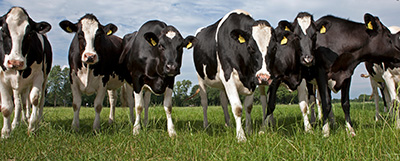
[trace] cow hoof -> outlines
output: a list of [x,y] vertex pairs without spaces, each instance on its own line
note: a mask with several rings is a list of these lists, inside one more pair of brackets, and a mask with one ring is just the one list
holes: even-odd
[[8,139],[10,136],[10,130],[2,130],[1,137],[3,139]]
[[260,130],[258,134],[260,135],[264,135],[265,133],[264,129],[263,131],[262,129],[261,132]]
[[133,130],[133,134],[134,136],[139,134],[140,128],[141,128],[139,124],[138,126],[134,126]]
[[243,131],[238,131],[237,134],[237,138],[238,142],[246,142],[247,140]]
[[113,124],[114,122],[114,120],[113,119],[109,119],[108,122],[109,124]]
[[322,131],[323,135],[323,137],[327,138],[328,136],[329,138],[330,132],[330,128],[328,123],[326,123],[323,127]]
[[169,137],[173,138],[177,136],[176,131],[173,129],[169,130],[168,129]]

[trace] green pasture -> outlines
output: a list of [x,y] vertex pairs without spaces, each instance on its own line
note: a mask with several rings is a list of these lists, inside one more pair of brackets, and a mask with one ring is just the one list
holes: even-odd
[[[357,136],[351,137],[347,135],[344,124],[344,114],[339,104],[335,104],[333,109],[336,117],[336,124],[332,126],[330,138],[322,138],[322,125],[318,122],[311,133],[305,133],[300,110],[298,105],[278,105],[274,114],[276,119],[276,125],[268,129],[265,134],[258,134],[261,127],[262,113],[260,104],[255,106],[252,113],[253,133],[247,135],[247,143],[238,143],[235,136],[235,127],[225,127],[222,109],[215,106],[209,107],[208,116],[210,125],[207,129],[203,128],[202,107],[174,107],[172,115],[177,134],[176,138],[170,138],[166,130],[166,116],[162,106],[149,107],[149,123],[147,127],[142,127],[141,133],[136,136],[132,136],[132,125],[129,121],[128,114],[128,108],[117,108],[115,124],[108,125],[109,108],[104,108],[102,112],[101,132],[97,134],[92,133],[92,126],[94,118],[94,108],[82,108],[80,118],[80,132],[71,131],[73,112],[72,107],[54,108],[44,108],[44,115],[41,125],[35,135],[27,136],[27,126],[23,124],[13,131],[10,138],[0,140],[0,160],[259,160],[400,160],[400,149],[399,130],[395,130],[391,119],[387,118],[387,114],[381,112],[385,119],[378,122],[374,121],[375,109],[373,103],[352,103],[351,110],[351,115]],[[0,115],[0,126],[3,126],[3,117]],[[235,124],[231,113],[231,125]]]

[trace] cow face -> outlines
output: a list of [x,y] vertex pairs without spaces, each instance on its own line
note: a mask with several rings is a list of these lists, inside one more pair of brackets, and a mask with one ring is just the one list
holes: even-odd
[[0,34],[1,34],[2,46],[0,51],[4,61],[2,65],[7,69],[24,70],[27,66],[27,60],[26,60],[32,41],[32,39],[36,38],[36,33],[44,34],[51,29],[51,25],[46,22],[37,23],[32,20],[24,9],[19,7],[12,7],[8,13],[0,18],[1,30]]
[[292,27],[288,27],[288,29],[292,31],[297,35],[299,36],[300,40],[300,46],[302,51],[301,62],[302,64],[306,66],[310,66],[313,64],[315,44],[316,40],[316,27],[315,23],[313,19],[313,16],[308,13],[304,12],[302,12],[297,15]]
[[68,33],[75,33],[75,38],[79,39],[78,40],[79,46],[79,52],[81,57],[81,61],[86,64],[95,64],[99,61],[100,57],[97,50],[102,48],[102,41],[108,36],[112,35],[116,32],[118,28],[113,24],[108,24],[105,26],[101,25],[95,16],[91,14],[87,14],[80,19],[78,23],[74,24],[67,20],[62,21],[59,25],[62,29]]
[[189,36],[184,39],[176,28],[172,26],[168,26],[162,30],[160,35],[158,37],[154,32],[149,32],[144,34],[144,38],[149,44],[152,48],[153,53],[160,59],[157,66],[157,71],[160,75],[173,76],[180,74],[180,69],[182,64],[182,60],[183,48],[185,47],[189,50],[192,46],[192,42],[195,38],[193,36]]
[[382,24],[378,17],[376,17],[368,13],[367,12],[364,16],[365,25],[366,27],[366,31],[370,37],[370,39],[369,46],[371,50],[370,53],[372,53],[374,57],[379,57],[385,59],[385,61],[394,62],[399,62],[400,60],[400,35],[399,33],[395,34],[392,34],[388,28]]

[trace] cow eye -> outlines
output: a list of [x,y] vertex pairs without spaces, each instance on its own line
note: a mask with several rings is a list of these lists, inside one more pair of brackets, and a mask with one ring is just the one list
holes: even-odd
[[249,46],[247,47],[249,52],[250,53],[252,54],[255,53],[255,51],[253,47]]
[[161,44],[158,45],[159,50],[164,51],[165,49],[165,47]]

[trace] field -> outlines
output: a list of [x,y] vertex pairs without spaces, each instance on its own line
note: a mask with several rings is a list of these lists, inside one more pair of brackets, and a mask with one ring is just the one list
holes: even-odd
[[[11,138],[0,140],[0,160],[400,160],[400,149],[399,130],[393,130],[393,123],[390,119],[374,122],[374,105],[370,103],[352,103],[351,114],[357,137],[348,136],[344,127],[344,114],[339,104],[335,104],[333,109],[336,117],[336,122],[331,131],[331,136],[323,139],[320,123],[313,128],[313,133],[304,133],[301,113],[297,105],[278,105],[274,114],[277,122],[275,127],[268,129],[265,134],[258,134],[261,124],[261,117],[262,113],[261,106],[255,106],[252,113],[253,123],[253,134],[247,134],[247,142],[239,143],[235,140],[235,127],[225,127],[222,109],[218,107],[210,107],[208,111],[210,127],[203,130],[202,113],[202,107],[174,107],[172,115],[178,136],[170,139],[166,130],[166,120],[164,110],[161,106],[149,107],[149,125],[143,129],[138,136],[132,136],[132,125],[129,121],[127,108],[116,108],[116,123],[108,125],[108,116],[109,108],[104,108],[102,112],[101,132],[95,135],[92,131],[92,126],[94,118],[94,108],[81,108],[80,131],[76,132],[70,129],[73,113],[72,108],[44,108],[44,118],[38,131],[34,136],[27,136],[27,127],[24,123],[13,132]],[[0,116],[0,124],[2,128],[3,120]],[[233,124],[233,118],[231,114],[231,124]]]

